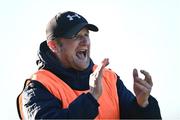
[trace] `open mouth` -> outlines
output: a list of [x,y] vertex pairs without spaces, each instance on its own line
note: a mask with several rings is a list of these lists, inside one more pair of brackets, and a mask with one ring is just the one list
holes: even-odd
[[82,49],[82,50],[77,51],[76,56],[79,57],[77,58],[82,60],[85,59],[87,56],[88,51],[86,49]]

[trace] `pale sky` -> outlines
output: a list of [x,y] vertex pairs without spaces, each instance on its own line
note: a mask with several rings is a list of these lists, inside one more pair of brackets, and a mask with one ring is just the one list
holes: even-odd
[[1,85],[0,89],[1,95],[0,109],[1,119],[19,119],[16,108],[16,97],[22,91],[24,80],[32,75],[37,69],[35,63],[38,47],[41,42],[46,39],[45,34],[45,29],[48,22],[53,16],[59,12],[70,11],[76,12],[84,16],[89,22],[99,26],[99,32],[90,32],[91,44],[91,56],[95,63],[99,63],[104,57],[108,57],[110,59],[110,63],[108,67],[115,71],[121,78],[128,89],[132,90],[133,83],[132,72],[133,68],[144,69],[148,71],[152,76],[154,85],[151,93],[158,101],[160,106],[162,117],[165,119],[180,119],[179,115],[180,107],[180,53],[180,0],[4,0],[0,0],[0,11],[1,23],[0,21],[1,45],[0,49],[1,57],[0,63],[1,69]]

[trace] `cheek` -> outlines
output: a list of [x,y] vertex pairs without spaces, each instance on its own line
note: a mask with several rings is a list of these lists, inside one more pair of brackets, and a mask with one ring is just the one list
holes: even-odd
[[71,55],[75,54],[77,46],[73,45],[69,45],[71,46],[62,46],[61,50],[66,54],[70,56],[73,56]]
[[71,55],[75,53],[77,48],[78,48],[79,44],[79,41],[70,41],[68,42],[67,40],[66,42],[62,44],[61,49],[61,50],[67,54],[71,54]]

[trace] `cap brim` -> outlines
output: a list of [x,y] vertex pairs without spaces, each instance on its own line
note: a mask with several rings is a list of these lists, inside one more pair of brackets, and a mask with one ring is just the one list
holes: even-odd
[[92,24],[84,23],[80,23],[82,24],[79,24],[74,27],[69,31],[68,30],[67,34],[64,34],[63,37],[67,37],[68,38],[72,37],[77,34],[80,30],[84,28],[89,28],[87,29],[95,32],[99,31],[98,30],[98,27]]

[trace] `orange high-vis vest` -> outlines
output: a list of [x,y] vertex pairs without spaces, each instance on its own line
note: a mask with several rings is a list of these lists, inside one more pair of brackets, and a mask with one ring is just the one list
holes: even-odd
[[[117,80],[117,77],[115,73],[110,70],[106,69],[105,68],[103,72],[102,83],[103,91],[101,96],[99,97],[98,102],[100,105],[98,109],[99,110],[99,114],[97,115],[96,119],[119,119],[120,117],[119,102],[118,97],[116,84]],[[49,91],[52,94],[62,102],[62,107],[64,108],[68,108],[69,104],[74,100],[80,95],[83,93],[85,93],[89,92],[89,90],[83,91],[74,90],[69,86],[62,80],[55,75],[49,71],[45,70],[39,70],[32,76],[32,80],[34,80],[38,81],[46,87]],[[94,66],[94,70],[95,68],[97,66]]]

